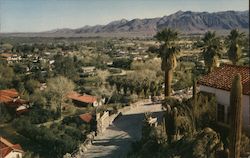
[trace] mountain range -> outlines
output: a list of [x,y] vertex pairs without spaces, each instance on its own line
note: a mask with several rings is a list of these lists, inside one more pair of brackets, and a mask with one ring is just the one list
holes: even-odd
[[228,32],[232,29],[236,28],[243,31],[249,31],[249,10],[245,11],[227,11],[210,13],[206,12],[179,11],[173,14],[166,16],[154,18],[138,19],[129,20],[123,19],[116,21],[111,22],[106,25],[85,26],[80,28],[74,29],[59,29],[48,31],[36,33],[12,33],[7,35],[16,36],[35,36],[58,37],[76,37],[99,36],[150,36],[148,37],[155,35],[157,31],[166,28],[171,28],[175,29],[183,34],[202,34],[209,30],[216,31],[221,33]]

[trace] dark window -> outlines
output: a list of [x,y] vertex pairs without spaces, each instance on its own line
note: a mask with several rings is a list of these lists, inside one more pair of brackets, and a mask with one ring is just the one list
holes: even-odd
[[217,121],[221,122],[225,122],[225,109],[224,105],[218,104],[217,107]]

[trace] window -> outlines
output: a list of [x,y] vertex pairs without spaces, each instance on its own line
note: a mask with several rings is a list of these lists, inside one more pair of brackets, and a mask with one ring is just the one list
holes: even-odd
[[218,104],[217,107],[217,121],[220,122],[225,122],[225,109],[224,105]]

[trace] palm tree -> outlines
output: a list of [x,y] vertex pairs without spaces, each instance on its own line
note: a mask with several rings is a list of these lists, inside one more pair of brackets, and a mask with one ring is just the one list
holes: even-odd
[[150,86],[150,84],[148,80],[146,78],[143,82],[143,86],[142,86],[145,98],[147,97],[149,92]]
[[239,59],[240,59],[241,53],[242,49],[241,51],[243,40],[243,39],[245,35],[244,33],[238,33],[240,32],[236,29],[233,29],[227,37],[226,42],[228,49],[228,56],[231,61],[234,64],[232,65],[236,65]]
[[122,78],[123,85],[122,83],[123,90],[125,95],[127,95],[128,90],[129,86],[129,83],[127,79],[126,81],[125,77],[123,80]]
[[152,97],[156,96],[158,85],[157,87],[157,82],[153,81],[150,83],[150,92]]
[[171,91],[171,87],[172,75],[174,69],[176,68],[177,64],[176,57],[176,53],[179,52],[179,48],[176,47],[174,42],[178,37],[178,33],[175,31],[168,28],[167,28],[157,33],[155,37],[158,41],[162,42],[162,44],[160,48],[160,56],[162,61],[161,66],[162,71],[166,72],[165,73],[164,81],[165,85],[164,91],[165,97],[168,96],[170,96]]
[[222,56],[221,55],[222,46],[219,38],[217,37],[215,32],[211,32],[209,31],[207,32],[206,32],[204,37],[202,38],[201,42],[198,43],[198,47],[201,47],[202,51],[202,54],[204,58],[205,64],[208,69],[208,72],[210,72],[214,69],[213,68],[217,66],[218,62],[218,57]]

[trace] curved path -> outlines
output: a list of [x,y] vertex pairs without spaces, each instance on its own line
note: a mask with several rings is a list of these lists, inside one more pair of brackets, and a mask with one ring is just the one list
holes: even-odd
[[161,119],[162,115],[162,109],[160,104],[148,104],[146,105],[142,105],[129,111],[124,113],[115,120],[111,126],[109,126],[103,134],[96,137],[92,145],[84,155],[82,158],[119,158],[126,157],[127,153],[130,149],[130,146],[132,142],[140,139],[141,137],[141,133],[142,121],[144,117],[144,113],[147,112],[152,112],[152,115],[158,117],[158,119]]

